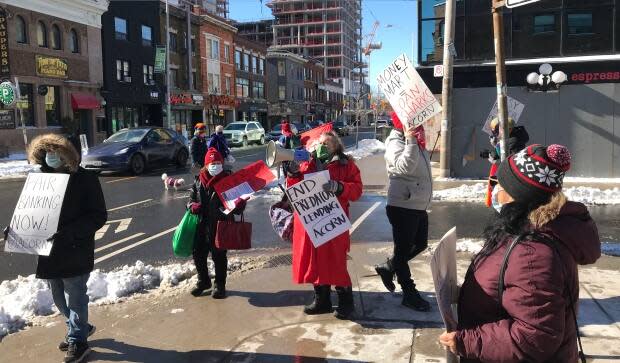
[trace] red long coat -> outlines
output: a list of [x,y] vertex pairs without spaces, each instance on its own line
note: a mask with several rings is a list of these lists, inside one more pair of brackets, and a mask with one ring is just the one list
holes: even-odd
[[[348,231],[315,249],[299,218],[295,213],[293,228],[293,262],[292,269],[293,283],[311,283],[315,285],[352,286],[351,280],[347,270],[347,253],[350,247],[350,235]],[[338,199],[345,212],[349,216],[349,202],[359,199],[362,193],[362,183],[359,169],[352,160],[334,160],[327,165],[331,179],[341,182],[344,189]],[[313,160],[300,166],[302,177],[287,177],[287,186],[292,186],[303,179],[303,174],[317,172],[315,162]]]

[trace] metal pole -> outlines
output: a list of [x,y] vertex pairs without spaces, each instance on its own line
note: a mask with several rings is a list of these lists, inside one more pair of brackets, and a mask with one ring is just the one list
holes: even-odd
[[21,124],[24,143],[26,153],[28,153],[28,142],[24,116],[22,111],[18,104],[21,100],[21,94],[19,82],[18,77],[15,77],[16,93],[17,98],[16,103],[16,109],[19,113],[20,120]]
[[443,56],[443,65],[444,71],[442,87],[442,117],[440,131],[441,135],[440,154],[440,173],[441,177],[449,177],[451,172],[450,168],[451,148],[451,132],[452,110],[453,76],[453,55],[451,50],[454,46],[455,12],[455,0],[446,0],[445,21]]
[[170,38],[169,15],[169,7],[168,0],[166,0],[165,6],[166,18],[166,80],[166,117],[169,128],[174,129],[171,120],[171,107],[170,100],[171,94],[170,69]]
[[501,160],[505,160],[508,154],[506,147],[506,140],[509,134],[507,108],[507,94],[505,62],[504,51],[504,36],[502,7],[505,1],[493,0],[493,6],[492,10],[493,20],[494,39],[496,70],[496,83],[498,110],[498,115],[500,126],[500,138]]

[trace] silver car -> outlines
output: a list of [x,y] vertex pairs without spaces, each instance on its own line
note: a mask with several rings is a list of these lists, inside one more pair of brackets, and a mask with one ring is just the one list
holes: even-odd
[[245,147],[250,143],[253,142],[263,145],[265,142],[265,131],[259,122],[250,122],[238,121],[228,124],[224,129],[224,135],[226,140],[229,145],[241,145]]

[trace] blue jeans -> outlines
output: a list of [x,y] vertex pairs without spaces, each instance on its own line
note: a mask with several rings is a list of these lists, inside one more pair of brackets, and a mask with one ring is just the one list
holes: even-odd
[[86,343],[89,331],[88,320],[88,307],[89,299],[87,293],[87,283],[90,273],[75,277],[59,279],[49,279],[48,281],[52,294],[54,302],[60,313],[64,315],[67,319],[66,321],[68,329],[67,340],[68,344],[77,343]]

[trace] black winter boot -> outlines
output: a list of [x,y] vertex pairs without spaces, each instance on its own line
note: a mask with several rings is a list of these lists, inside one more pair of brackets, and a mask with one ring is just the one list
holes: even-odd
[[314,315],[330,313],[334,310],[333,309],[331,299],[331,286],[327,285],[315,285],[314,288],[315,295],[314,300],[311,304],[304,307],[304,313],[308,315]]
[[375,270],[380,277],[384,285],[390,292],[394,292],[396,287],[393,281],[394,279],[395,271],[393,270],[389,259],[385,263],[375,266]]
[[352,287],[335,287],[338,295],[338,305],[335,313],[334,314],[335,317],[342,320],[348,320],[354,312],[354,301]]
[[196,286],[191,292],[191,293],[194,297],[198,297],[202,295],[204,291],[211,289],[212,285],[211,280],[212,279],[208,278],[204,280],[199,280]]
[[430,310],[430,303],[423,299],[419,292],[415,287],[415,284],[408,286],[402,286],[403,292],[403,296],[402,305],[420,312],[426,312]]
[[226,297],[226,291],[225,284],[223,283],[217,283],[216,281],[212,297],[215,299],[225,299]]

